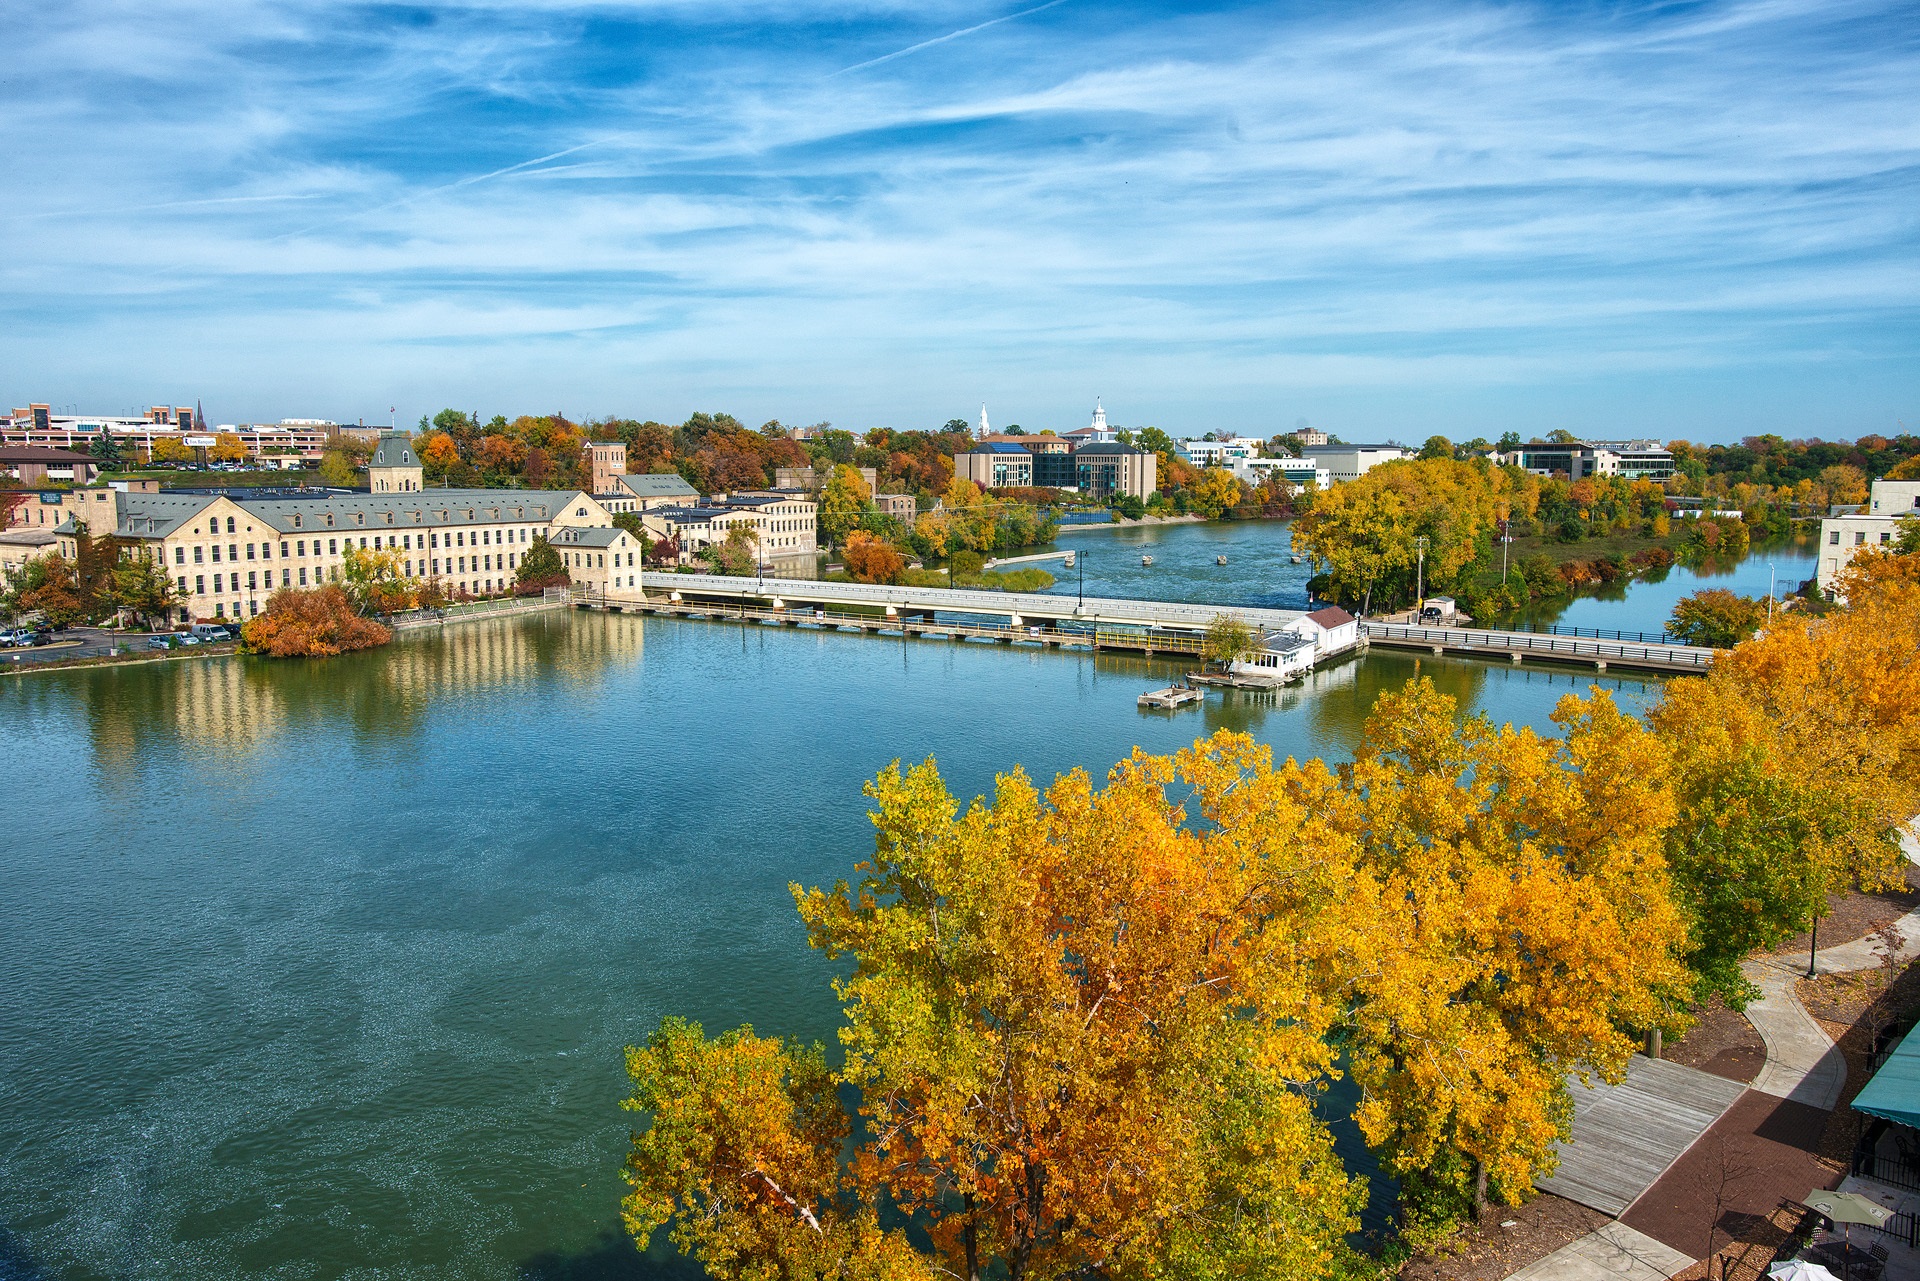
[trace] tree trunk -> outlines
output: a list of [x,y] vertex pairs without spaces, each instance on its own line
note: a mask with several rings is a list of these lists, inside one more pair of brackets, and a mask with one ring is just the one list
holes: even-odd
[[1488,1202],[1487,1194],[1488,1186],[1488,1174],[1484,1161],[1476,1159],[1474,1163],[1473,1216],[1476,1223],[1484,1222],[1487,1216]]

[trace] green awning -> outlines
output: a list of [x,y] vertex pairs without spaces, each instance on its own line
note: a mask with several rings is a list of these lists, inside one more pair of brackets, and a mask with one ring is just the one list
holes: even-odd
[[1903,1038],[1852,1103],[1855,1110],[1920,1130],[1920,1027]]

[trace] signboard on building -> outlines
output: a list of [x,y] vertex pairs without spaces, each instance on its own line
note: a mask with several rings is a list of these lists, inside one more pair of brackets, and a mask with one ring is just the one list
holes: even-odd
[[215,436],[201,435],[185,436],[183,442],[187,446],[193,448],[212,448],[217,444]]

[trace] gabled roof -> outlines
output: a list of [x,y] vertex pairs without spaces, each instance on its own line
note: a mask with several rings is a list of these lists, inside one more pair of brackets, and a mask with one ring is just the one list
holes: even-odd
[[1328,630],[1357,621],[1354,616],[1342,608],[1335,606],[1330,606],[1305,614],[1305,618]]
[[[278,534],[299,535],[522,522],[547,524],[586,496],[577,490],[438,489],[397,493],[339,493],[310,497],[249,498],[224,495],[228,501]],[[197,517],[222,494],[128,493],[121,496],[119,533],[131,537],[164,537]]]
[[645,474],[626,474],[618,477],[619,482],[637,498],[698,498],[698,491],[677,473],[649,473]]
[[618,527],[606,526],[590,527],[567,527],[554,531],[549,541],[556,544],[603,548],[614,545],[626,531]]

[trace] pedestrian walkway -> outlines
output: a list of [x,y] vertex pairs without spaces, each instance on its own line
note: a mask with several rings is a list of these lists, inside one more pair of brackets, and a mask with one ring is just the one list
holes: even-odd
[[1561,1148],[1556,1173],[1539,1181],[1539,1188],[1615,1217],[1624,1213],[1745,1091],[1741,1084],[1678,1064],[1636,1055],[1629,1062],[1626,1078],[1616,1086],[1597,1081],[1591,1088],[1573,1087],[1572,1140]]
[[1593,1231],[1510,1276],[1506,1281],[1664,1281],[1694,1263],[1693,1259],[1623,1223],[1615,1222]]
[[[1618,1199],[1638,1175],[1610,1171],[1577,1155],[1583,1136],[1611,1123],[1634,1093],[1595,1094],[1584,1105],[1576,1093],[1573,1143],[1562,1152],[1562,1168],[1540,1188],[1622,1217],[1505,1278],[1509,1281],[1660,1281],[1686,1270],[1715,1247],[1712,1226],[1728,1214],[1764,1213],[1783,1196],[1794,1198],[1832,1178],[1814,1156],[1826,1114],[1837,1106],[1846,1081],[1845,1057],[1798,1000],[1794,983],[1807,972],[1804,963],[1793,957],[1773,956],[1749,959],[1742,971],[1763,993],[1744,1012],[1766,1043],[1767,1063],[1747,1091],[1728,1081],[1736,1096],[1620,1210],[1597,1204],[1603,1195]],[[1878,967],[1886,958],[1881,940],[1871,936],[1817,951],[1816,973],[1841,973]],[[1904,962],[1920,958],[1920,910],[1893,923],[1901,939],[1894,959]],[[1911,863],[1920,864],[1920,834],[1901,833],[1902,852]],[[1650,1152],[1640,1159],[1643,1168],[1655,1158]],[[1632,1067],[1624,1087],[1636,1084]],[[1655,1062],[1635,1057],[1635,1066]],[[1642,1067],[1640,1079],[1653,1080]]]

